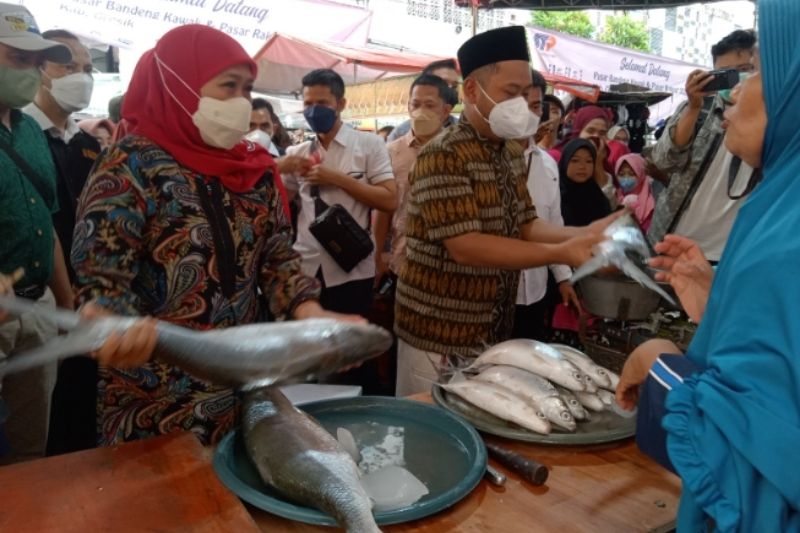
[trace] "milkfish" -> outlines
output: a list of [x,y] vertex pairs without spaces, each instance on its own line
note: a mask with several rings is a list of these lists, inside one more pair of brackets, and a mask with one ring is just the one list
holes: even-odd
[[539,411],[529,402],[507,388],[491,383],[474,380],[468,380],[458,371],[448,384],[437,383],[436,385],[448,392],[456,395],[478,408],[506,421],[512,422],[526,429],[542,434],[550,434],[551,426],[545,414]]
[[274,487],[288,498],[328,513],[349,533],[380,533],[372,512],[372,502],[361,483],[359,470],[350,454],[342,448],[337,440],[309,416],[293,406],[277,387],[266,387],[245,394],[242,424],[244,442],[249,455],[264,482]]
[[[198,378],[225,387],[248,390],[300,378],[307,379],[329,375],[344,367],[352,366],[386,351],[393,341],[389,332],[375,325],[344,322],[331,319],[310,319],[306,320],[255,324],[200,332],[159,321],[157,325],[158,338],[154,355],[167,363],[179,367]],[[28,352],[18,355],[10,362],[0,365],[0,376],[29,369],[64,357],[82,354],[98,349],[112,333],[121,333],[132,326],[136,318],[114,316],[84,321],[76,312],[38,309],[28,300],[0,295],[0,307],[15,315],[32,312],[69,333]]]
[[514,339],[493,345],[482,353],[465,371],[476,369],[489,365],[504,365],[516,367],[531,372],[574,391],[596,390],[596,388],[586,376],[563,356],[559,351],[544,343],[528,339]]
[[630,259],[626,253],[633,252],[647,260],[651,255],[644,235],[632,215],[628,213],[620,217],[609,225],[604,232],[607,239],[595,246],[593,257],[575,270],[570,280],[573,285],[581,279],[605,267],[614,266],[620,269],[624,274],[645,287],[655,292],[671,304],[676,305],[674,299],[668,294]]
[[578,350],[570,346],[559,344],[550,344],[556,349],[584,373],[590,377],[597,386],[603,389],[614,391],[619,382],[619,376],[607,369],[595,363],[589,356]]
[[576,421],[553,385],[545,379],[533,373],[514,367],[502,365],[497,365],[486,369],[476,376],[475,380],[491,383],[505,387],[527,400],[546,416],[551,423],[568,431],[576,431]]
[[587,421],[591,419],[591,416],[574,394],[574,392],[560,386],[556,385],[556,389],[573,416],[578,421]]

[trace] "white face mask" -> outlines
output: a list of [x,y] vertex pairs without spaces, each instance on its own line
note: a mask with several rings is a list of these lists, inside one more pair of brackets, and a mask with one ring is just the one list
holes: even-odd
[[60,78],[51,79],[51,87],[49,90],[56,103],[65,111],[71,113],[80,111],[88,107],[90,103],[93,90],[93,79],[91,75],[84,72],[71,74]]
[[[198,129],[203,141],[210,146],[227,150],[231,149],[238,144],[249,130],[249,126],[252,107],[251,101],[243,97],[237,97],[226,100],[220,100],[209,97],[202,97],[193,90],[168,66],[155,56],[164,87],[176,103],[191,117],[194,124]],[[162,70],[162,66],[170,72],[188,89],[199,98],[198,110],[193,114],[189,112],[167,86]]]
[[247,140],[260,145],[268,151],[272,155],[275,157],[279,157],[279,152],[267,133],[260,129],[255,129],[243,137]]
[[493,133],[502,139],[519,139],[531,137],[537,132],[539,125],[539,117],[530,112],[525,98],[520,96],[498,103],[487,94],[482,87],[478,84],[481,91],[494,105],[489,115],[488,119],[482,115],[475,104],[475,108],[478,113],[489,125]]

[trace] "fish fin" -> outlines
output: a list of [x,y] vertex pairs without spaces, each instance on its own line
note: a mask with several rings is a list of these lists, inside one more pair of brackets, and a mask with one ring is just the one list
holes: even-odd
[[570,283],[574,285],[578,281],[604,267],[607,266],[607,260],[601,255],[597,255],[576,269],[570,279]]
[[623,257],[618,260],[618,267],[629,277],[643,286],[655,292],[671,304],[676,306],[676,303],[671,296],[662,289],[648,276],[640,269],[627,257]]
[[80,315],[72,311],[61,309],[48,309],[41,306],[37,306],[34,301],[7,295],[0,295],[0,307],[15,316],[20,316],[26,313],[31,313],[43,320],[63,330],[72,330],[77,328],[81,322]]
[[0,366],[0,377],[10,374],[24,371],[51,363],[63,358],[84,354],[97,349],[102,342],[87,332],[76,331],[64,337],[58,337],[37,348],[16,355],[10,360]]

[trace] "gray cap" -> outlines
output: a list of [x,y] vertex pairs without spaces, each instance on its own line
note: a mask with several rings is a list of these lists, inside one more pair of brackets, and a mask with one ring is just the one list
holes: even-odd
[[14,4],[0,3],[0,43],[16,49],[37,52],[42,51],[44,59],[58,63],[68,63],[72,57],[69,48],[61,43],[44,39],[41,35],[35,20],[29,10],[23,6]]

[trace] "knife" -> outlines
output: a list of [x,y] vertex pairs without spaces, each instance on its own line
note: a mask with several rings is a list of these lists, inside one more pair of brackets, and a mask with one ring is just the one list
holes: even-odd
[[549,471],[547,467],[534,460],[503,447],[489,442],[485,442],[486,447],[489,455],[501,464],[520,475],[524,479],[536,486],[544,485],[549,475]]

